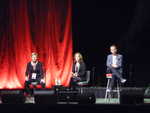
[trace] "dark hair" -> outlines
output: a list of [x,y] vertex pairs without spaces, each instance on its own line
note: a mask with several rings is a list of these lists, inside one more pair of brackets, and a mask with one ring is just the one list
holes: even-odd
[[117,46],[114,44],[109,47],[115,47],[117,50]]

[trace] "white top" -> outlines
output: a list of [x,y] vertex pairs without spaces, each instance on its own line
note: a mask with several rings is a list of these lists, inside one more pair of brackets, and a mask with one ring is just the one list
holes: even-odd
[[112,64],[115,64],[116,66],[117,62],[117,56],[113,55],[112,58]]

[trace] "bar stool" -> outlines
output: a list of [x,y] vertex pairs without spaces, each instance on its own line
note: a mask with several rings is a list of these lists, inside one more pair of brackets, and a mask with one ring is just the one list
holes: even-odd
[[108,73],[107,75],[106,73],[107,83],[105,96],[105,100],[106,102],[110,102],[111,98],[112,98],[112,94],[115,93],[117,93],[117,98],[119,101],[120,95],[120,84],[118,80],[116,82],[116,89],[115,90],[111,90],[109,89],[111,80],[112,78],[112,73]]

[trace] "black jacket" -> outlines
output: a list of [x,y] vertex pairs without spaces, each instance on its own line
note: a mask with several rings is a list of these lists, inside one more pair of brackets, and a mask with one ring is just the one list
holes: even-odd
[[37,79],[40,79],[44,77],[43,74],[43,68],[42,63],[38,61],[37,66],[36,64],[36,68],[37,69],[33,70],[33,65],[32,67],[31,62],[28,63],[26,69],[25,75],[30,77],[28,78],[31,79],[32,73],[36,73],[37,75]]
[[[84,62],[80,62],[80,66],[79,70],[78,75],[82,80],[85,79],[86,66]],[[75,67],[76,63],[74,63],[72,68],[72,72],[75,73]]]

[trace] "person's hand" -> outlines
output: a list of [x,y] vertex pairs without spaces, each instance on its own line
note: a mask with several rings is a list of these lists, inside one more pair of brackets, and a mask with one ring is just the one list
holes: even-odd
[[74,73],[72,71],[71,73],[72,77]]
[[25,80],[26,81],[28,81],[28,77],[26,75]]
[[41,82],[44,83],[45,82],[44,79],[41,79]]
[[77,77],[79,75],[76,73],[72,73],[73,78],[74,77]]
[[115,64],[112,64],[113,69],[114,68],[117,68],[119,66]]
[[74,76],[77,77],[79,75],[76,73],[74,73]]

